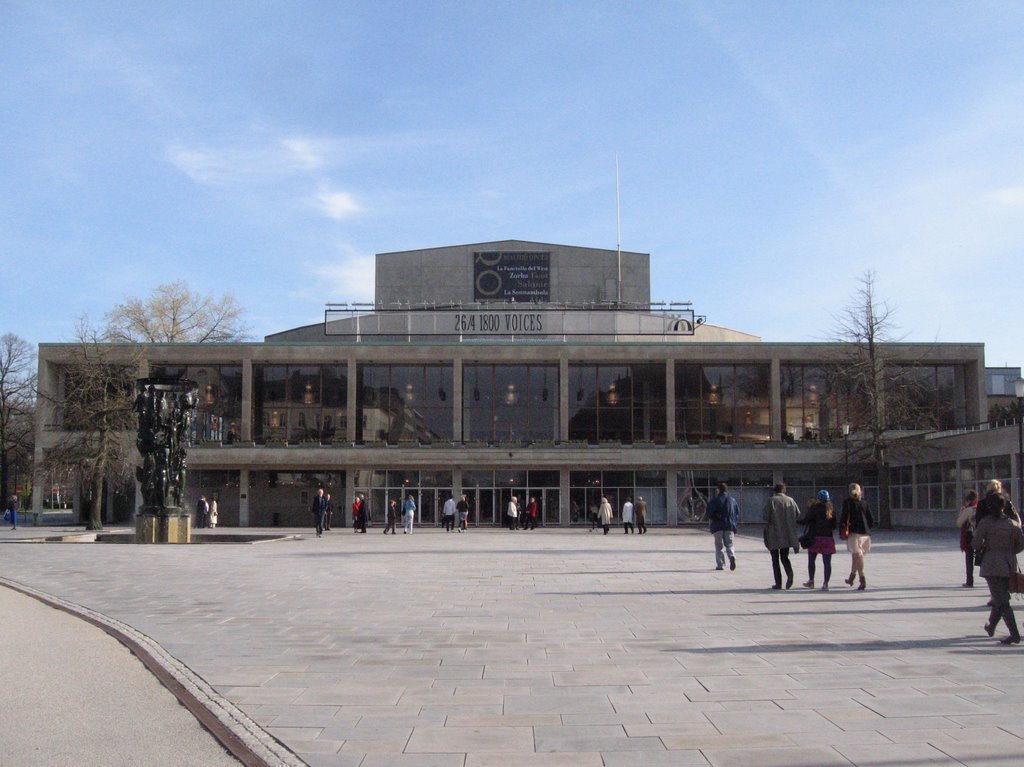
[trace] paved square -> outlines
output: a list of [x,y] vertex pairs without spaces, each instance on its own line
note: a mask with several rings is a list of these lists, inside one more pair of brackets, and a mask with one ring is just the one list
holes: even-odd
[[[955,529],[945,535],[917,533],[877,534],[867,562],[868,590],[860,593],[843,585],[850,557],[836,554],[831,591],[770,591],[771,565],[757,534],[738,537],[738,570],[715,571],[711,537],[695,530],[655,531],[646,536],[591,533],[585,530],[473,530],[465,535],[420,529],[412,536],[383,536],[373,528],[366,536],[338,530],[324,537],[259,545],[144,546],[73,544],[0,546],[0,575],[104,613],[152,637],[311,765],[509,767],[704,765],[720,766],[921,764],[1018,767],[1024,763],[1024,649],[1002,646],[984,635],[986,588],[962,589],[963,571]],[[794,557],[798,583],[805,579],[806,557]]]

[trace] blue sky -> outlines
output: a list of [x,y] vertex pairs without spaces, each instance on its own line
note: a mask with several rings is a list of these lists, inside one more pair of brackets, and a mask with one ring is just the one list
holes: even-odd
[[1024,363],[1020,275],[1024,258],[1024,4],[1017,2],[457,2],[310,2],[106,3],[0,1],[0,247],[4,293],[1,332],[14,332],[33,342],[68,340],[83,313],[98,321],[114,303],[178,278],[207,293],[232,292],[246,308],[256,337],[320,319],[326,301],[371,300],[373,253],[499,239],[516,239],[615,248],[615,155],[620,159],[622,248],[650,253],[654,300],[691,300],[708,321],[758,334],[768,341],[825,340],[864,271],[872,268],[907,340],[985,341],[988,365]]

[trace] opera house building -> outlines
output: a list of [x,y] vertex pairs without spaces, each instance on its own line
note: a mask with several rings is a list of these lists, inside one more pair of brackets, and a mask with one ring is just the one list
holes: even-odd
[[[193,507],[200,493],[218,500],[220,526],[309,526],[311,496],[323,486],[346,515],[356,492],[366,494],[373,524],[380,524],[388,500],[414,495],[419,525],[437,525],[445,498],[466,494],[472,507],[471,526],[500,525],[510,497],[537,498],[544,526],[586,526],[602,495],[618,510],[627,497],[643,497],[649,508],[648,525],[674,526],[698,521],[717,481],[726,481],[739,501],[744,521],[756,521],[774,483],[784,481],[801,504],[820,486],[840,494],[848,481],[859,480],[876,506],[880,484],[874,464],[862,461],[864,436],[850,405],[859,392],[837,384],[834,369],[849,351],[843,343],[777,343],[719,325],[692,303],[652,303],[648,254],[509,240],[376,255],[375,302],[366,304],[329,304],[309,325],[269,335],[260,343],[147,344],[141,375],[188,378],[199,384],[192,448],[188,451],[188,501]],[[888,364],[902,366],[913,383],[912,403],[894,437],[917,442],[913,459],[891,459],[889,497],[895,524],[924,524],[959,505],[959,493],[994,475],[1009,481],[1016,475],[1016,433],[970,430],[987,419],[984,348],[980,342],[887,345]],[[56,397],[61,389],[62,344],[40,345],[39,387]],[[107,490],[105,518],[113,523],[129,521],[139,501],[130,485]],[[53,408],[42,409],[37,430],[37,458],[62,437]],[[37,511],[50,504],[54,481],[38,479],[33,499]]]

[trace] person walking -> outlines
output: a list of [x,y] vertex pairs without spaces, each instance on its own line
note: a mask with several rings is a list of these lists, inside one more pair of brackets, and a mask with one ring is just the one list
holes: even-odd
[[311,508],[311,513],[313,514],[316,533],[316,537],[322,537],[324,520],[327,505],[327,501],[325,497],[323,488],[318,488],[316,495],[314,497]]
[[535,530],[538,510],[538,504],[535,497],[530,497],[524,514],[523,523],[523,529]]
[[6,517],[11,523],[11,530],[17,530],[17,522],[18,500],[17,494],[12,494],[8,502],[6,509],[7,514]]
[[467,497],[464,493],[456,505],[456,509],[458,516],[458,531],[461,533],[467,530],[469,511],[469,505]]
[[599,508],[597,514],[598,523],[602,526],[605,535],[609,534],[612,517],[612,508],[606,497],[602,496]]
[[507,508],[507,514],[509,522],[509,530],[513,531],[518,529],[519,515],[518,500],[516,496],[512,496]]
[[786,484],[780,483],[774,486],[773,494],[764,507],[762,516],[765,523],[765,535],[764,542],[770,553],[774,578],[774,584],[771,588],[775,590],[782,590],[782,570],[786,575],[785,589],[791,589],[794,579],[794,574],[789,557],[789,550],[799,548],[797,524],[800,514],[799,508],[794,499],[786,494]]
[[828,491],[823,489],[818,491],[815,499],[811,501],[805,513],[796,523],[808,526],[813,541],[808,550],[808,581],[804,583],[804,587],[813,589],[815,587],[816,557],[821,554],[823,562],[823,583],[820,590],[828,591],[831,574],[831,559],[836,550],[833,532],[836,526],[836,518]]
[[333,504],[330,493],[325,493],[326,507],[324,515],[324,531],[329,531],[331,528],[331,524],[333,513]]
[[218,501],[217,496],[214,496],[210,502],[210,514],[209,512],[210,528],[212,529],[216,528],[218,523]]
[[208,527],[209,521],[209,505],[206,499],[205,495],[201,495],[196,506],[196,524],[197,528],[203,528]]
[[1002,513],[1018,526],[1022,525],[1021,520],[1017,511],[1013,506],[1008,497],[1003,491],[1001,481],[997,479],[988,480],[985,495],[978,504],[975,516],[975,528],[986,515],[998,516]]
[[404,529],[403,534],[412,534],[415,514],[417,507],[413,495],[409,494],[403,505],[403,519]]
[[360,494],[356,493],[351,507],[352,513],[352,525],[354,535],[360,531],[362,510],[362,498]]
[[634,520],[634,505],[631,498],[627,497],[622,509],[622,521],[625,535],[635,531]]
[[647,531],[646,521],[647,511],[647,505],[642,496],[638,496],[634,509],[638,534],[645,534]]
[[989,637],[994,635],[996,626],[1001,616],[1008,630],[1009,636],[1001,640],[1001,644],[1019,644],[1021,637],[1010,602],[1009,576],[1018,571],[1017,554],[1024,550],[1024,534],[1019,526],[1006,513],[1006,504],[997,514],[990,509],[977,523],[973,540],[976,550],[981,556],[980,575],[986,579],[992,599],[989,619],[984,628]]
[[397,533],[395,528],[398,511],[397,499],[392,498],[389,502],[385,512],[385,526],[383,532],[385,535],[390,531],[393,535]]
[[442,512],[443,518],[443,525],[447,533],[448,532],[452,532],[454,528],[456,509],[456,503],[451,495],[450,495],[444,503]]
[[845,581],[849,587],[853,585],[855,578],[859,577],[858,590],[866,590],[866,580],[864,568],[864,562],[871,545],[870,534],[874,521],[870,508],[864,499],[861,485],[852,482],[848,487],[848,496],[844,501],[839,523],[840,530],[847,532],[847,548],[851,555],[851,568],[850,575]]
[[736,560],[734,548],[734,534],[738,531],[739,511],[738,504],[734,498],[728,494],[728,488],[726,483],[722,482],[717,485],[718,492],[715,497],[708,503],[707,514],[709,521],[709,530],[714,536],[716,570],[723,570],[727,555],[731,571],[736,569]]
[[960,533],[960,550],[964,553],[966,578],[961,587],[968,588],[973,588],[974,584],[975,555],[973,541],[976,514],[979,496],[976,490],[972,489],[966,493],[957,518],[957,523]]
[[371,512],[369,501],[364,493],[360,493],[359,496],[360,507],[359,524],[359,532],[362,534],[366,534]]

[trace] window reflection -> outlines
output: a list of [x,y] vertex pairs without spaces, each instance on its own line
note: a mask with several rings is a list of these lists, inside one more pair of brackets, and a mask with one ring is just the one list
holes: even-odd
[[452,439],[453,406],[451,397],[453,370],[451,365],[388,365],[366,364],[358,367],[356,440],[371,443],[427,442]]
[[664,442],[666,433],[665,369],[663,364],[637,364],[629,365],[603,364],[583,365],[569,365],[569,439],[589,442],[608,441],[628,443],[637,442]]
[[253,370],[254,421],[253,425],[254,439],[259,443],[322,443],[345,439],[347,427],[345,409],[347,381],[341,365],[310,366],[276,365],[257,365]]

